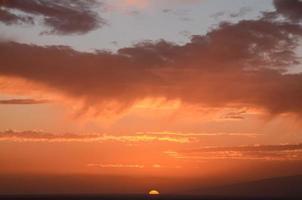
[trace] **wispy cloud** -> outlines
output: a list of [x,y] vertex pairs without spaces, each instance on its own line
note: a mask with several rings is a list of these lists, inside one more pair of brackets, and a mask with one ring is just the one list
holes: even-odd
[[168,136],[179,136],[192,137],[195,139],[198,137],[203,137],[203,136],[207,137],[224,136],[234,136],[251,137],[255,137],[260,136],[263,134],[253,133],[247,133],[241,132],[235,133],[237,132],[232,133],[228,132],[215,132],[211,133],[201,132],[202,133],[194,132],[180,132],[166,131],[162,131],[160,132],[138,132],[135,134],[140,135],[154,135],[159,136],[163,135]]
[[244,146],[222,147],[203,147],[203,148],[187,150],[179,152],[173,151],[169,151],[163,152],[170,156],[179,159],[193,160],[197,161],[206,160],[219,160],[223,159],[234,160],[257,160],[278,161],[293,160],[291,161],[298,160],[302,160],[302,144],[283,144],[279,145],[264,145]]
[[168,169],[166,168],[175,169],[179,169],[183,167],[179,165],[168,166],[166,165],[156,164],[151,165],[137,164],[122,164],[116,163],[112,164],[96,163],[88,163],[87,166],[88,167],[106,168],[136,168],[140,169],[145,168],[162,169]]
[[48,100],[43,100],[45,99],[40,100],[34,99],[3,99],[5,100],[0,100],[0,104],[11,105],[21,105],[25,104],[23,105],[32,104],[43,104],[51,102]]
[[104,168],[138,168],[140,169],[145,167],[144,165],[134,164],[106,164],[94,163],[90,163],[86,165],[89,167],[93,167]]
[[0,132],[0,141],[28,142],[107,142],[111,141],[116,142],[127,143],[150,142],[161,142],[184,143],[188,143],[193,142],[187,137],[175,137],[169,136],[135,135],[124,135],[120,136],[116,135],[100,134],[59,134],[47,133],[39,131],[18,131],[8,130],[6,131]]

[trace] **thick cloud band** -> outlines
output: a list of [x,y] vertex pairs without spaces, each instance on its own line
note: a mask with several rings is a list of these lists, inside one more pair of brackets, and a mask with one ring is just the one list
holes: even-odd
[[69,97],[82,99],[91,105],[96,105],[111,101],[117,102],[123,106],[130,106],[138,100],[151,97],[163,97],[167,99],[178,99],[185,103],[204,106],[218,106],[233,105],[259,107],[267,110],[272,113],[285,113],[290,112],[302,114],[302,74],[284,74],[289,66],[296,64],[299,60],[295,53],[302,30],[301,26],[287,23],[279,23],[262,20],[255,21],[243,21],[237,24],[223,24],[217,29],[210,32],[204,36],[194,36],[190,42],[183,46],[176,45],[162,41],[155,43],[141,43],[133,47],[120,49],[117,54],[105,52],[87,53],[78,52],[66,47],[59,47],[55,46],[43,47],[6,42],[0,43],[0,75],[7,77],[15,77],[25,79],[63,93]]

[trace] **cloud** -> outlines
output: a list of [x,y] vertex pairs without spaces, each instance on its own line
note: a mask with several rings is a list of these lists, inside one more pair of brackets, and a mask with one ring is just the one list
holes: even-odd
[[40,131],[20,131],[9,130],[0,132],[0,141],[26,142],[111,142],[129,143],[152,142],[161,142],[184,143],[190,143],[191,139],[188,137],[183,136],[183,137],[162,136],[142,135],[125,135],[119,136],[103,134],[69,134],[71,133],[64,134],[60,134],[48,133]]
[[208,147],[204,147],[196,149],[187,150],[180,152],[168,151],[164,153],[170,156],[178,159],[199,160],[218,160],[222,159],[245,160],[269,160],[274,161],[272,160],[278,161],[293,160],[302,160],[302,144],[283,144],[279,145],[265,145],[243,146],[236,146],[226,147],[220,146]]
[[89,167],[106,168],[135,168],[139,169],[146,168],[151,168],[160,169],[164,168],[175,169],[179,169],[183,167],[178,165],[174,166],[169,166],[157,164],[150,165],[134,164],[124,164],[116,163],[112,164],[96,163],[88,163],[87,166]]
[[224,119],[239,120],[245,119],[244,118],[244,116],[242,116],[248,112],[245,110],[240,110],[238,111],[232,111],[227,113],[223,116],[221,117]]
[[[52,1],[46,0],[34,0],[30,1],[16,0],[0,0],[0,21],[8,25],[23,23],[32,24],[37,21],[33,17],[42,17],[44,25],[50,27],[50,31],[46,31],[46,33],[61,34],[83,34],[95,29],[105,24],[104,19],[100,18],[97,13],[93,11],[93,8],[101,5],[94,0],[87,1],[83,0],[62,0],[60,1],[56,0]],[[21,14],[16,14],[15,11],[21,11]]]
[[142,168],[146,167],[144,165],[134,164],[108,164],[94,163],[90,163],[86,165],[89,167],[93,167],[104,168]]
[[[284,144],[282,145],[262,145],[246,146],[228,147],[206,147],[199,149],[197,149],[196,152],[209,152],[216,151],[214,152],[227,151],[233,151],[248,152],[255,151],[253,152],[258,152],[258,151],[262,152],[267,151],[265,152],[274,151],[287,151],[302,150],[302,144]],[[194,150],[190,151],[193,152],[196,150]]]
[[168,136],[178,136],[195,137],[205,137],[228,136],[233,137],[231,136],[250,137],[255,137],[260,136],[263,134],[251,133],[245,133],[241,132],[235,133],[222,132],[210,133],[186,132],[176,132],[168,131],[164,131],[162,132],[138,132],[135,134],[140,135],[155,135],[159,136],[163,135]]
[[49,101],[48,100],[44,100],[28,99],[7,99],[3,100],[0,100],[0,104],[13,105],[20,105],[35,104],[40,104],[49,103]]
[[[45,92],[53,92],[62,94],[72,99],[83,101],[85,105],[82,110],[96,108],[96,114],[111,110],[119,111],[133,106],[139,101],[149,98],[163,98],[167,100],[178,100],[183,103],[201,107],[222,107],[231,105],[237,107],[253,107],[263,109],[272,114],[293,113],[302,115],[302,74],[285,74],[289,67],[296,64],[300,61],[295,51],[299,45],[299,40],[302,34],[302,27],[294,23],[269,21],[263,18],[258,20],[241,21],[235,24],[223,23],[217,28],[202,36],[192,36],[191,41],[184,45],[173,44],[165,41],[152,42],[144,41],[132,47],[119,49],[117,53],[98,51],[94,53],[79,52],[67,47],[57,46],[45,46],[45,47],[7,42],[0,42],[0,76],[8,78],[19,78],[44,87]],[[34,54],[36,59],[31,59]]]
[[274,0],[274,4],[276,8],[277,12],[277,13],[281,14],[285,17],[296,22],[298,22],[302,20],[302,1],[300,0]]
[[0,8],[0,21],[5,24],[8,25],[16,24],[21,23],[33,24],[34,22],[32,17],[28,16],[19,16],[6,10]]

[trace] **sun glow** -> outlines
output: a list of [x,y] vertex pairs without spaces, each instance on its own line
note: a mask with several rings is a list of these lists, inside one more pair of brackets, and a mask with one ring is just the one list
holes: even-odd
[[150,190],[148,194],[151,195],[159,195],[160,194],[159,191],[155,190]]

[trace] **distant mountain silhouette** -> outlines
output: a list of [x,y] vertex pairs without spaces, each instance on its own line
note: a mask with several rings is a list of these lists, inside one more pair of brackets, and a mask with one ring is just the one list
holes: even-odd
[[255,181],[246,182],[223,186],[216,187],[207,189],[204,189],[200,191],[194,191],[201,194],[217,196],[221,196],[244,197],[279,197],[296,198],[298,197],[302,199],[302,175],[297,175],[295,176],[283,177],[279,177],[266,179]]

